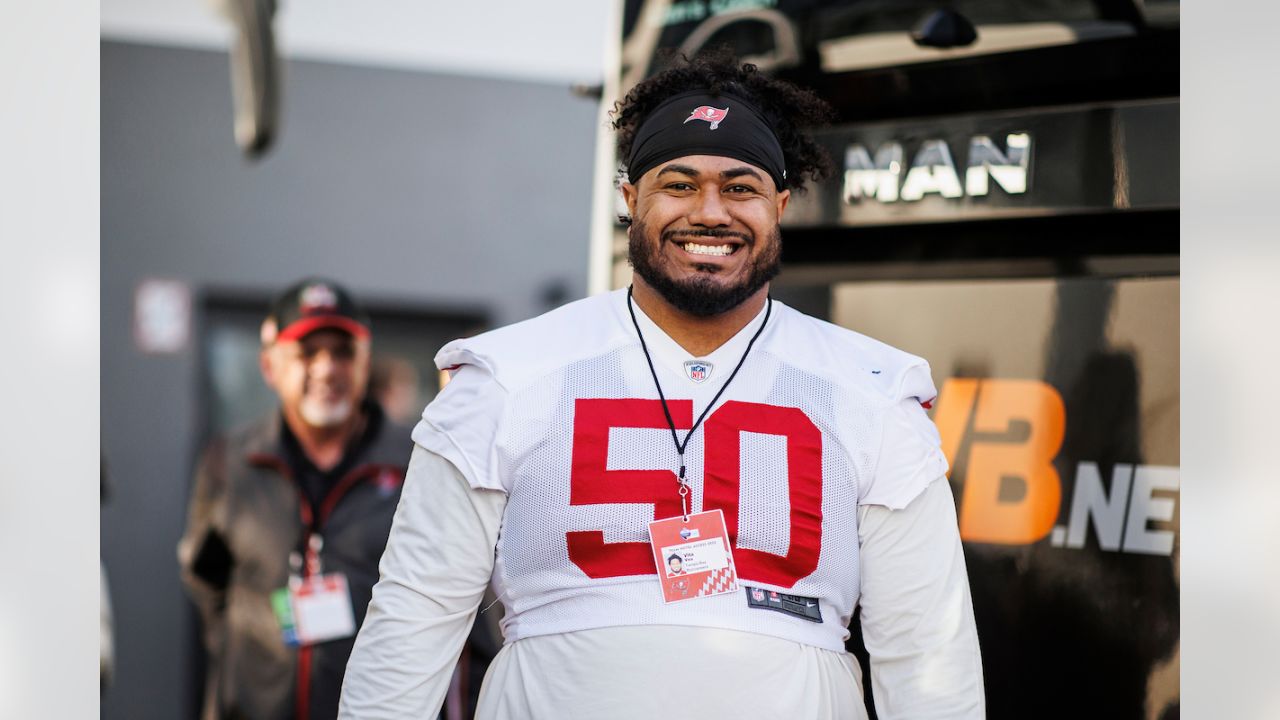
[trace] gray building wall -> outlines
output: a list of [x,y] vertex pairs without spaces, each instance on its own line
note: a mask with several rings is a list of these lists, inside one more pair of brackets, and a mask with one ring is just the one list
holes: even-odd
[[293,61],[284,67],[283,123],[277,146],[263,162],[248,163],[233,144],[228,59],[220,53],[105,42],[101,46],[101,440],[114,491],[101,516],[101,552],[111,579],[116,625],[116,683],[103,700],[102,718],[139,720],[190,717],[198,692],[198,651],[192,611],[179,584],[175,559],[201,421],[199,343],[176,355],[143,355],[134,344],[131,327],[135,286],[148,276],[183,280],[200,296],[228,288],[266,297],[306,273],[339,278],[364,300],[437,310],[458,307],[486,312],[496,325],[519,320],[546,310],[549,291],[572,299],[585,293],[595,106],[560,86]]

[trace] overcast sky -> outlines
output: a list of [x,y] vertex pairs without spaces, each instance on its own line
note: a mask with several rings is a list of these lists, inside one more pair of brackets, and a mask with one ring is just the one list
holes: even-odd
[[[611,0],[556,0],[549,2],[510,0],[453,0],[279,0],[274,27],[282,54],[292,57],[556,82],[598,82],[602,78],[604,46],[610,20]],[[219,15],[220,0],[101,0],[101,25],[103,38],[157,44],[226,49],[231,36],[231,25]]]

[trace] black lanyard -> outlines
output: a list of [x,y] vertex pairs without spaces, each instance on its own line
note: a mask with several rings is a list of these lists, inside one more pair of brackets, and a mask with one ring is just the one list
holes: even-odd
[[678,454],[679,464],[678,480],[684,520],[688,520],[688,501],[689,487],[685,478],[686,470],[684,458],[685,451],[692,435],[701,424],[742,367],[755,342],[760,336],[766,326],[771,313],[772,300],[771,296],[767,297],[765,316],[760,326],[751,338],[742,356],[732,372],[689,430],[683,441],[680,440],[652,360],[636,317],[632,301],[633,289],[629,286],[627,298],[628,309],[659,395],[664,414]]

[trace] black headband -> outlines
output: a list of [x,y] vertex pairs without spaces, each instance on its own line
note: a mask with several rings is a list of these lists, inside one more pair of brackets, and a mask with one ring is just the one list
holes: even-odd
[[627,165],[628,179],[633,185],[647,171],[666,161],[690,155],[714,155],[738,159],[765,170],[773,179],[778,190],[787,188],[784,155],[775,133],[758,109],[751,104],[732,95],[712,96],[702,89],[674,95],[654,109],[636,131]]

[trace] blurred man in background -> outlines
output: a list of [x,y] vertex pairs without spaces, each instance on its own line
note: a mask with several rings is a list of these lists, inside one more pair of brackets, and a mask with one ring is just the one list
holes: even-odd
[[343,287],[324,279],[306,279],[280,294],[263,324],[260,363],[263,378],[279,399],[279,411],[215,440],[204,451],[197,471],[186,530],[178,549],[184,582],[202,617],[209,662],[203,718],[335,718],[344,671],[356,631],[363,620],[399,496],[409,447],[409,431],[385,418],[377,403],[366,398],[370,368],[370,322]]

